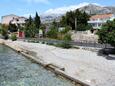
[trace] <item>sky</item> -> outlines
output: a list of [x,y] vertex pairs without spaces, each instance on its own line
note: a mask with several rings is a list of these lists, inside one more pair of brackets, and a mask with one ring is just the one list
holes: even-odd
[[38,12],[39,15],[41,15],[49,13],[60,13],[66,11],[64,10],[68,10],[76,8],[76,6],[79,7],[83,6],[89,3],[92,3],[103,6],[115,6],[115,1],[113,0],[1,0],[0,3],[0,17],[5,15],[12,14],[18,15],[21,16],[27,16],[31,14],[32,15],[34,15],[36,11],[37,12]]

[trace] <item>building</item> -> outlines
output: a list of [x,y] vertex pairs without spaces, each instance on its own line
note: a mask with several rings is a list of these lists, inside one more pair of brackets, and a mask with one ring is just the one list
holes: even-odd
[[102,25],[108,21],[108,20],[112,20],[115,19],[115,15],[110,13],[106,14],[100,14],[92,16],[91,16],[89,21],[87,22],[92,25],[93,29],[100,29]]
[[9,23],[16,24],[16,25],[19,24],[21,25],[24,24],[27,19],[28,18],[22,17],[20,17],[16,15],[12,14],[4,16],[2,16],[1,23],[2,24],[9,25]]
[[[28,18],[18,16],[13,14],[9,14],[11,15],[2,16],[1,23],[2,24],[9,25],[11,22],[11,24],[15,24],[16,26],[21,25],[19,26],[23,26],[24,23],[25,25],[25,23],[27,19]],[[25,38],[25,33],[23,31],[19,31],[18,29],[18,32],[14,32],[14,34],[16,34],[18,38]]]

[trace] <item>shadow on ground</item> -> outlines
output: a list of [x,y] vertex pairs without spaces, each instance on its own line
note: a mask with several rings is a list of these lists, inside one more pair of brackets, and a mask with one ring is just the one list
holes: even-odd
[[108,60],[115,60],[115,48],[105,48],[98,51],[98,56],[102,56],[106,58]]

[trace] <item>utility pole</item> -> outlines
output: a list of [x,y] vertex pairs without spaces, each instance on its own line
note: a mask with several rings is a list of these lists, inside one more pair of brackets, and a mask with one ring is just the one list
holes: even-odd
[[77,18],[75,16],[75,32],[77,32]]

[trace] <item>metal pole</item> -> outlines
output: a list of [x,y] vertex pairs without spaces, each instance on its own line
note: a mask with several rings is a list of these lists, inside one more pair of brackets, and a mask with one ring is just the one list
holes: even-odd
[[77,18],[75,18],[75,32],[77,32]]

